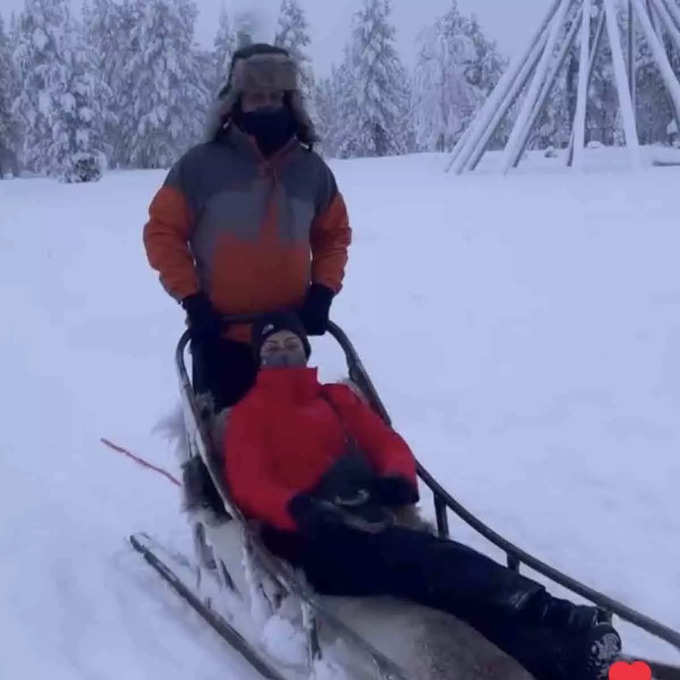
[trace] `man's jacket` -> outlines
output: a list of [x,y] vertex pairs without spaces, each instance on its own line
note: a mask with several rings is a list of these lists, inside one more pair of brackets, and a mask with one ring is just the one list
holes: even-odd
[[224,437],[224,474],[234,501],[248,517],[260,520],[278,529],[294,531],[297,527],[288,510],[288,503],[298,493],[312,490],[327,470],[340,458],[347,453],[348,441],[352,440],[379,476],[403,476],[417,488],[415,460],[408,446],[398,434],[383,422],[371,408],[360,400],[348,386],[340,384],[321,385],[318,381],[316,368],[266,368],[259,371],[256,384],[241,402],[232,409]]
[[272,157],[265,160],[252,138],[233,126],[219,140],[194,147],[177,162],[154,198],[149,209],[150,218],[144,229],[144,241],[150,265],[158,271],[165,289],[178,300],[202,290],[209,295],[216,309],[223,314],[261,313],[300,306],[310,283],[321,283],[336,292],[341,288],[351,235],[346,208],[331,171],[321,158],[294,139]]

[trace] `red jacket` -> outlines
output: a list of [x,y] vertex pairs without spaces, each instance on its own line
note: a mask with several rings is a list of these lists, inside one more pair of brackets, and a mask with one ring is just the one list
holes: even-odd
[[256,384],[241,402],[232,409],[224,440],[224,474],[233,499],[246,515],[284,530],[296,530],[296,525],[287,508],[288,502],[299,492],[311,490],[325,473],[346,451],[347,434],[354,439],[378,475],[400,475],[412,481],[417,489],[415,460],[405,441],[385,423],[344,384],[321,385],[317,378],[317,368],[300,368],[266,368],[259,372]]

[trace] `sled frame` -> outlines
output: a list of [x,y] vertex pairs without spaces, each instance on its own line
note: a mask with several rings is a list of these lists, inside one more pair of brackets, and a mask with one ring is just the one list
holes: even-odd
[[[517,546],[496,532],[461,504],[417,461],[417,472],[420,479],[432,493],[438,533],[441,538],[449,538],[448,511],[452,512],[484,538],[505,553],[508,567],[519,572],[521,565],[525,565],[551,581],[584,598],[602,609],[610,615],[615,614],[623,620],[666,642],[680,652],[680,633],[644,614],[598,591],[563,573]],[[213,482],[223,498],[227,512],[241,522],[247,532],[251,531],[241,513],[230,500],[228,490],[216,472],[221,466],[211,465],[218,453],[213,451],[208,430],[210,414],[200,412],[184,359],[190,336],[187,330],[179,340],[176,351],[176,366],[183,396],[191,411],[196,429],[201,434],[197,441],[198,451],[192,451],[192,455],[200,455],[205,462]],[[345,332],[331,320],[328,327],[328,332],[340,346],[345,355],[350,380],[360,389],[370,405],[386,424],[391,425],[390,416],[355,348]],[[300,585],[292,570],[282,561],[269,554],[259,541],[255,540],[258,556],[285,586],[298,594],[305,600],[315,602],[314,594],[308,589]],[[258,317],[251,315],[224,317],[224,323],[252,323]]]

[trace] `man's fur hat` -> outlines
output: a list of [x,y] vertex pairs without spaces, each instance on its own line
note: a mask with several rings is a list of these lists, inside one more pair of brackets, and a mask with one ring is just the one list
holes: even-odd
[[298,68],[288,51],[282,48],[262,43],[247,46],[236,51],[232,59],[227,83],[218,94],[218,99],[210,113],[206,133],[207,141],[213,141],[231,120],[233,109],[237,104],[242,93],[251,90],[284,90],[284,100],[296,120],[298,128],[297,137],[304,144],[311,146],[316,139],[313,124],[306,111],[298,82]]

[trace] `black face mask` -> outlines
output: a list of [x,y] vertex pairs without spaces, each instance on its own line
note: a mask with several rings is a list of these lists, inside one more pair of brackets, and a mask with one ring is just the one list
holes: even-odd
[[255,138],[263,155],[270,156],[286,144],[297,131],[297,125],[287,106],[273,108],[268,107],[245,113],[238,109],[235,113],[234,119],[237,125],[245,132]]

